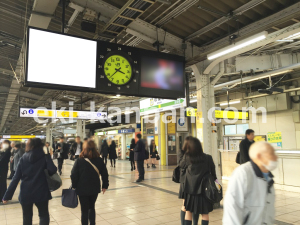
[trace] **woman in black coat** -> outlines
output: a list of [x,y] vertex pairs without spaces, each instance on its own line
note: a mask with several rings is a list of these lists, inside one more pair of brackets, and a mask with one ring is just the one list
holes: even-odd
[[136,145],[135,143],[135,139],[132,139],[131,142],[130,147],[129,160],[131,164],[131,171],[135,170],[134,154],[134,149]]
[[151,140],[150,149],[150,155],[152,162],[152,167],[155,168],[156,168],[155,163],[158,153],[156,148],[155,141],[153,140]]
[[212,157],[209,155],[204,153],[200,142],[197,138],[193,138],[189,137],[189,140],[185,142],[184,147],[185,151],[181,153],[179,165],[181,169],[185,169],[185,176],[180,176],[180,187],[179,198],[183,200],[183,205],[181,211],[181,225],[191,225],[193,220],[193,224],[198,224],[199,214],[202,214],[202,225],[208,225],[209,221],[209,213],[213,211],[213,204],[208,201],[203,195],[202,191],[199,187],[203,177],[209,171],[215,179],[217,179],[216,175],[215,166]]
[[21,180],[20,192],[19,197],[19,201],[22,206],[23,214],[23,225],[32,225],[33,207],[33,203],[37,206],[39,213],[40,221],[40,225],[49,225],[50,221],[49,216],[48,205],[49,201],[52,197],[49,189],[45,173],[46,168],[50,176],[56,173],[57,169],[49,155],[45,156],[43,149],[43,145],[42,141],[38,138],[37,138],[27,140],[26,149],[26,153],[22,157],[19,162],[16,172],[3,199],[5,204],[9,200],[11,200],[20,180]]
[[72,187],[76,189],[76,192],[79,197],[81,207],[82,217],[81,215],[82,225],[88,225],[89,221],[91,225],[95,225],[96,218],[95,207],[95,203],[97,199],[98,195],[101,191],[101,185],[100,174],[102,179],[102,189],[103,195],[107,189],[109,185],[107,169],[96,148],[95,142],[91,140],[87,141],[89,142],[83,144],[83,150],[78,159],[75,162],[71,174]]
[[[112,141],[110,146],[109,147],[109,158],[111,163],[111,167],[115,167],[116,163],[117,156],[116,147],[115,141]],[[114,161],[114,166],[113,164]]]
[[107,161],[108,151],[109,151],[108,149],[108,145],[106,140],[104,139],[102,144],[101,147],[100,155],[101,155],[103,160],[105,164],[106,165],[107,165]]
[[0,152],[0,202],[1,202],[5,193],[7,189],[7,183],[8,165],[10,160],[11,152],[10,141],[6,140],[4,140],[1,147]]

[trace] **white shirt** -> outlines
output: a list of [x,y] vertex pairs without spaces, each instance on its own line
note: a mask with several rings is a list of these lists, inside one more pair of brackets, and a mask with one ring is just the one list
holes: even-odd
[[77,144],[77,147],[75,155],[80,155],[81,151],[80,144],[81,143]]

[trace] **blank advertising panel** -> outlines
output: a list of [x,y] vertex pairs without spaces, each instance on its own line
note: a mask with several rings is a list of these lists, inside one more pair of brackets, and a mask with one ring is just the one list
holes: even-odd
[[97,41],[89,40],[46,31],[33,28],[29,28],[28,33],[28,42],[27,69],[26,82],[40,83],[43,84],[52,84],[68,86],[89,88],[96,89],[96,69]]

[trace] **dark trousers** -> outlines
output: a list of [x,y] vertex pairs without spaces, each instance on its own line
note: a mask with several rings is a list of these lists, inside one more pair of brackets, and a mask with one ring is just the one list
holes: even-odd
[[58,171],[61,172],[64,160],[63,158],[59,158],[57,159],[58,163]]
[[110,159],[111,165],[112,167],[113,165],[113,161],[115,166],[116,162],[116,159]]
[[74,158],[75,160],[79,158],[79,155],[75,155]]
[[[44,202],[35,203],[35,204],[38,209],[38,210],[40,221],[39,225],[49,225],[50,223],[50,219],[48,207],[48,201],[44,201]],[[32,225],[33,209],[33,203],[29,204],[22,204],[23,216],[23,225]]]
[[139,179],[140,179],[144,180],[144,176],[145,172],[144,167],[144,160],[135,161],[137,162],[137,169],[139,173]]
[[134,161],[130,161],[131,165],[131,169],[135,169],[135,162]]
[[107,165],[107,156],[102,156],[103,158],[103,162],[104,160],[105,165]]
[[81,221],[82,225],[88,225],[90,221],[90,225],[95,225],[95,220],[96,216],[95,209],[95,203],[97,199],[98,195],[97,193],[96,195],[86,196],[79,196],[79,198],[81,206],[81,213],[82,213],[81,217]]
[[0,200],[2,203],[2,200],[7,189],[7,170],[3,171],[5,172],[0,171],[1,172],[0,175]]

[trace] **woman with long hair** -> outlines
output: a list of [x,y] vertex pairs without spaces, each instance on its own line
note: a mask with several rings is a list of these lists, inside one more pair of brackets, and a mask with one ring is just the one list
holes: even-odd
[[71,174],[72,187],[76,189],[76,192],[79,197],[80,202],[81,206],[81,217],[82,225],[88,225],[90,221],[90,225],[95,225],[96,218],[95,207],[95,203],[97,199],[98,195],[101,191],[101,185],[100,174],[102,179],[102,193],[104,194],[108,188],[109,185],[108,174],[106,167],[97,150],[95,142],[90,140],[83,144],[83,150],[74,164]]
[[155,141],[153,140],[151,140],[150,149],[150,154],[152,166],[152,168],[156,168],[155,163],[158,153],[156,148]]
[[40,220],[40,225],[49,225],[50,221],[48,206],[49,201],[52,197],[49,189],[45,173],[46,168],[50,176],[56,173],[57,169],[50,157],[50,155],[45,155],[43,148],[43,144],[40,138],[34,138],[28,140],[26,144],[26,148],[25,153],[19,161],[16,172],[3,199],[3,203],[7,203],[8,200],[11,200],[20,180],[21,180],[19,199],[23,212],[23,225],[32,225],[33,209],[33,204],[35,204],[38,209]]
[[136,145],[135,140],[136,139],[132,139],[131,141],[130,148],[129,156],[129,160],[131,164],[131,171],[135,170],[134,154],[134,149]]
[[191,138],[189,137],[184,146],[184,153],[179,163],[180,168],[185,170],[185,176],[180,177],[180,189],[179,198],[183,200],[183,204],[181,210],[181,225],[192,225],[192,220],[194,225],[198,224],[199,214],[203,215],[202,216],[202,225],[208,225],[209,221],[209,213],[213,211],[213,204],[208,201],[203,195],[200,185],[204,175],[209,172],[217,179],[216,175],[215,166],[213,161],[212,156],[204,153],[200,141],[196,138]]
[[116,165],[117,154],[116,149],[116,145],[114,140],[113,140],[110,145],[109,148],[109,158],[111,163],[111,167],[115,167]]

